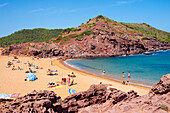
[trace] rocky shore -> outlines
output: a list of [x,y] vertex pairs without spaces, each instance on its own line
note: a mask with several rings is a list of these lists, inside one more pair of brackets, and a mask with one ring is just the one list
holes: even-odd
[[[109,42],[105,44],[97,43],[99,44],[93,43],[87,43],[87,45],[82,47],[79,46],[81,45],[75,44],[66,47],[62,47],[62,49],[58,44],[38,43],[25,43],[17,45],[12,45],[6,48],[1,49],[1,51],[0,53],[3,55],[9,55],[11,54],[23,56],[31,56],[43,58],[54,57],[71,58],[90,57],[109,57],[125,55],[138,54],[151,51],[168,50],[170,49],[170,43],[166,42],[156,39],[151,39],[147,42],[144,44],[139,41],[137,41],[127,40],[122,38],[123,41],[118,42],[118,40],[110,38],[104,39],[108,41]],[[86,50],[80,50],[80,48],[84,48]]]
[[76,94],[73,94],[69,96],[62,100],[61,98],[52,91],[45,91],[47,90],[37,92],[35,90],[28,94],[24,96],[18,98],[14,100],[10,99],[0,99],[0,112],[37,112],[52,113],[56,112],[61,113],[66,113],[70,112],[74,113],[78,112],[83,113],[101,113],[99,112],[106,113],[113,112],[126,113],[124,112],[130,113],[134,112],[151,113],[166,113],[170,112],[170,74],[169,74],[162,76],[161,80],[154,86],[153,87],[148,94],[141,96],[140,96],[134,91],[133,90],[126,93],[122,91],[107,86],[103,84],[96,85],[92,85],[87,91],[80,92]]
[[106,17],[98,18],[96,17],[87,22],[87,23],[80,26],[76,28],[71,29],[68,31],[66,31],[59,36],[51,40],[47,43],[24,43],[17,45],[11,45],[8,47],[4,48],[0,50],[2,55],[7,55],[12,54],[16,55],[33,56],[42,58],[53,57],[73,58],[88,57],[109,57],[125,55],[138,54],[151,51],[166,50],[170,49],[170,43],[161,40],[150,36],[141,32],[129,28]]

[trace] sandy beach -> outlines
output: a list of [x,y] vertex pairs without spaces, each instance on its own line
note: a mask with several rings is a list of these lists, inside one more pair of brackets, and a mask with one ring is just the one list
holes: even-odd
[[[3,93],[11,94],[16,93],[21,93],[20,96],[22,96],[35,90],[39,91],[40,90],[51,90],[55,92],[56,94],[61,96],[61,98],[64,98],[70,95],[68,91],[69,87],[77,91],[78,92],[87,90],[92,84],[98,84],[101,82],[104,84],[111,84],[113,88],[114,88],[127,92],[131,90],[135,90],[139,95],[143,95],[148,93],[150,89],[145,87],[133,85],[123,85],[119,82],[109,79],[97,76],[94,75],[86,72],[80,71],[71,67],[67,66],[63,63],[63,61],[55,59],[55,58],[52,59],[48,58],[42,59],[36,60],[38,59],[32,60],[32,58],[30,57],[18,57],[21,62],[22,63],[19,63],[13,62],[15,66],[16,67],[20,66],[24,70],[12,70],[12,68],[6,68],[7,64],[7,61],[12,61],[13,57],[11,56],[0,56],[0,94]],[[77,77],[74,80],[75,85],[70,86],[66,85],[62,85],[63,87],[58,89],[48,88],[48,83],[51,82],[57,82],[57,81],[61,82],[61,79],[69,74],[71,74],[73,71]],[[24,81],[24,80],[28,75],[29,74],[24,72],[29,68],[25,63],[28,61],[34,65],[41,67],[43,67],[43,69],[38,69],[36,74],[35,72],[35,74],[38,78],[37,80],[33,81]],[[50,76],[47,75],[47,69],[58,70],[58,75]],[[50,65],[52,60],[55,65]],[[31,69],[35,70],[34,68]]]

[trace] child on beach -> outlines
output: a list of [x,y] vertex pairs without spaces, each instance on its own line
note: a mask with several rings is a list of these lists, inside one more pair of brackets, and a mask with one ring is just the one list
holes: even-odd
[[67,78],[68,86],[70,86],[70,75],[69,73]]
[[62,82],[61,83],[62,85],[66,85],[66,78],[62,78]]

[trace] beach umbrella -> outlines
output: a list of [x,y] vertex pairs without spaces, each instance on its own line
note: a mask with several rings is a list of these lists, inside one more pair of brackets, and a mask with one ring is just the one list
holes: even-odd
[[37,78],[35,74],[33,73],[28,73],[28,79],[32,81],[36,80]]
[[1,95],[0,93],[0,98],[6,98],[4,99],[9,98],[10,98],[10,95],[6,94],[7,93],[2,93]]
[[76,94],[77,92],[77,91],[70,88],[69,89],[69,93],[72,94]]

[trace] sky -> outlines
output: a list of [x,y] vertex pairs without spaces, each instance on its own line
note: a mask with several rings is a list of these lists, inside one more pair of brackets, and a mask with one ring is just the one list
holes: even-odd
[[0,0],[0,37],[6,36],[19,30],[24,29],[44,28],[51,29],[55,29],[72,27],[76,27],[78,26],[99,15],[103,15],[118,22],[135,23],[146,23],[158,29],[170,32],[170,0]]

